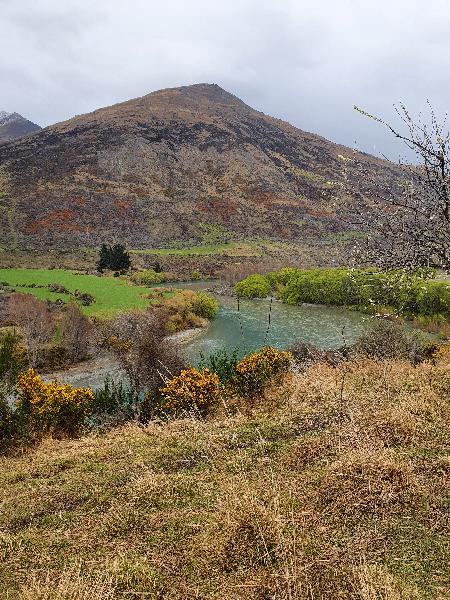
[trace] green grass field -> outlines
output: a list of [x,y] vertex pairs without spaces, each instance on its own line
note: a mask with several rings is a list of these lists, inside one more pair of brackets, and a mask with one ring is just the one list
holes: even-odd
[[49,284],[56,283],[64,286],[73,293],[76,289],[91,295],[95,298],[95,304],[82,308],[86,315],[110,316],[123,310],[136,309],[144,309],[151,302],[145,295],[156,293],[155,289],[133,286],[122,278],[100,277],[59,269],[0,269],[0,281],[7,283],[19,292],[31,294],[43,300],[48,299],[53,301],[59,298],[66,302],[72,297],[68,295],[53,292],[45,288],[30,288],[25,286],[32,284],[47,286]]

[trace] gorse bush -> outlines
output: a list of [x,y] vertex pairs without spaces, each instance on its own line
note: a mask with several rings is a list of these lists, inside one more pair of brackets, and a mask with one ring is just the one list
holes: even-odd
[[270,293],[271,289],[271,285],[268,278],[262,275],[256,274],[247,277],[241,281],[235,284],[234,289],[238,297],[255,298],[266,298]]
[[29,369],[18,377],[18,397],[16,403],[16,408],[18,415],[28,421],[30,426],[35,430],[43,432],[50,431],[72,435],[78,432],[87,417],[92,411],[92,406],[95,398],[91,388],[77,388],[67,384],[60,384],[56,381],[49,383],[44,383],[39,375],[33,369]]
[[272,378],[288,370],[292,362],[292,356],[290,352],[282,351],[272,347],[265,347],[261,351],[248,354],[237,364],[235,369],[236,373],[232,381],[233,388],[240,395],[246,397],[253,397],[262,393],[264,388]]
[[194,269],[191,273],[190,278],[194,281],[199,281],[202,279],[202,275],[199,270]]
[[165,386],[160,389],[163,410],[173,414],[179,414],[184,412],[193,413],[200,413],[203,417],[216,406],[220,399],[220,393],[221,393],[218,374],[210,372],[206,367],[200,371],[194,368],[189,368],[181,371],[181,373],[168,381]]

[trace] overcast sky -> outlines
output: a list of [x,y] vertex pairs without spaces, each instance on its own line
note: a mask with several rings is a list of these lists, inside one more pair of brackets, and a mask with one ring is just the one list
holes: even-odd
[[378,115],[393,119],[392,103],[403,100],[414,113],[426,108],[427,97],[440,113],[447,110],[450,91],[450,1],[441,0],[172,0],[0,0],[0,110],[17,111],[42,126],[162,88],[202,82],[217,83],[263,112],[289,121],[300,128],[318,133],[332,140],[376,154],[383,152],[396,159],[399,147],[377,125],[355,113],[352,105],[357,104]]

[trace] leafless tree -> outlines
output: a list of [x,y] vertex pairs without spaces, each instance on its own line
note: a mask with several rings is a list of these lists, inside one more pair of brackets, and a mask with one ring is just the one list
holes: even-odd
[[88,317],[83,314],[76,302],[71,301],[68,305],[61,319],[61,344],[70,358],[75,361],[83,360],[88,355],[90,344],[90,340],[92,329],[92,325]]
[[109,324],[108,346],[115,354],[128,377],[136,397],[144,389],[151,393],[156,393],[159,387],[163,386],[165,380],[177,373],[184,367],[184,363],[173,344],[166,337],[167,333],[165,328],[166,314],[161,314],[165,311],[154,310],[147,312],[130,312],[121,314]]
[[20,329],[25,343],[29,364],[35,367],[40,347],[43,344],[51,340],[55,331],[55,322],[51,312],[45,303],[31,295],[27,294],[14,293],[9,297],[8,306],[9,319]]
[[404,104],[395,108],[406,130],[402,133],[382,119],[374,116],[357,107],[354,108],[363,115],[383,125],[417,157],[416,165],[400,161],[398,172],[392,181],[384,184],[375,183],[372,174],[361,160],[353,159],[352,170],[367,191],[360,195],[360,203],[354,223],[366,234],[363,242],[357,244],[358,256],[368,263],[385,268],[397,268],[414,269],[422,267],[432,267],[450,271],[450,138],[446,118],[440,122],[430,104],[430,117],[428,121],[421,116],[414,121]]

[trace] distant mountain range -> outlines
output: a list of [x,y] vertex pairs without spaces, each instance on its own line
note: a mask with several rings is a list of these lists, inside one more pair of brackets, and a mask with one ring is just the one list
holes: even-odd
[[0,111],[0,144],[16,139],[33,132],[39,131],[42,127],[33,123],[17,113],[9,113],[5,111]]
[[[354,151],[257,111],[215,84],[199,84],[163,90],[62,122],[0,146],[0,201],[7,210],[0,210],[0,244],[25,248],[64,248],[99,245],[102,241],[120,241],[135,249],[176,243],[199,243],[206,232],[229,235],[239,239],[266,238],[293,241],[319,240],[347,229],[339,217],[340,210],[351,210],[353,198],[371,195],[370,185],[354,176],[354,194],[343,192],[343,156],[351,156]],[[358,154],[373,179],[381,184],[399,178],[399,168],[392,163],[364,154]]]

